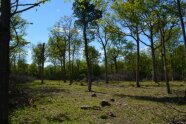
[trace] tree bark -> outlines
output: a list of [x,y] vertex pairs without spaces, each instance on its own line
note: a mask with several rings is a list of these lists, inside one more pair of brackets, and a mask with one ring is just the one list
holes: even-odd
[[63,55],[62,63],[64,64],[62,66],[63,68],[62,72],[63,76],[63,80],[66,84],[66,66],[65,55]]
[[158,83],[156,69],[156,60],[155,51],[153,38],[152,33],[151,31],[150,41],[151,43],[151,49],[152,63],[152,78],[155,83]]
[[108,78],[108,65],[107,54],[106,47],[103,47],[104,51],[105,65],[105,83],[108,84],[109,83]]
[[83,35],[85,46],[85,53],[87,65],[87,72],[88,86],[88,90],[90,93],[92,86],[92,80],[91,77],[92,79],[91,75],[92,77],[91,72],[91,68],[89,55],[88,52],[89,54],[88,49],[88,42],[86,34],[86,26],[84,26],[83,29]]
[[139,87],[140,87],[139,80],[139,67],[140,63],[139,65],[140,61],[140,52],[139,39],[139,35],[137,30],[137,42],[136,40],[137,46],[137,52],[136,65],[136,86]]
[[69,51],[69,80],[70,84],[69,82],[70,86],[72,83],[72,76],[71,78],[72,71],[71,58],[71,50],[70,52],[71,47],[71,43],[70,36],[69,37],[69,41],[68,48],[69,46],[68,50],[69,49],[68,53]]
[[164,75],[164,71],[163,64],[164,66],[163,55],[163,51],[161,46],[161,68],[162,66],[161,71],[161,80],[165,80]]
[[10,5],[10,0],[1,0],[1,5],[0,30],[0,101],[0,123],[3,124],[8,124],[8,96],[9,78],[9,52],[10,34],[10,10],[11,12]]
[[162,51],[163,55],[163,61],[164,75],[166,83],[167,93],[170,94],[171,94],[171,91],[169,81],[167,69],[167,65],[166,54],[165,42],[165,38],[162,32],[163,31],[160,31],[161,35]]
[[73,84],[74,76],[74,64],[75,52],[75,46],[74,46],[72,54],[72,61],[71,66],[71,70],[72,74],[71,72],[72,77],[70,78],[72,78],[72,82]]
[[186,35],[184,23],[183,19],[182,10],[180,9],[182,9],[180,4],[180,0],[177,0],[177,4],[179,15],[180,20],[181,24],[182,31],[183,35],[184,44],[185,50],[185,60],[186,58]]
[[115,70],[115,74],[119,73],[118,72],[118,68],[117,61],[117,57],[114,57],[114,62]]
[[42,61],[41,66],[41,84],[44,84],[44,64],[45,58],[44,54],[45,50],[45,43],[43,43],[42,47],[41,58],[42,56],[41,61],[42,59],[41,63]]

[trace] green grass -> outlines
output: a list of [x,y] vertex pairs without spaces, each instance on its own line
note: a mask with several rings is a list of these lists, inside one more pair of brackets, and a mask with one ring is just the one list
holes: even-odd
[[[87,92],[87,86],[82,86],[77,82],[72,85],[58,81],[45,81],[45,85],[41,85],[39,81],[34,81],[36,82],[19,85],[18,87],[25,90],[31,98],[35,99],[34,106],[21,106],[16,108],[11,111],[10,116],[10,123],[13,124],[61,124],[59,123],[68,124],[149,124],[158,124],[169,123],[175,116],[175,120],[183,119],[181,115],[185,116],[185,113],[180,113],[176,110],[186,111],[186,102],[183,98],[186,85],[182,82],[171,82],[171,88],[173,93],[169,96],[166,92],[165,84],[163,83],[159,86],[152,82],[141,82],[141,88],[136,88],[134,82],[112,82],[106,85],[102,82],[95,82],[92,88],[94,92]],[[84,106],[99,106],[102,100],[108,100],[111,104],[111,106],[103,107],[99,110],[83,110],[79,107]],[[111,111],[117,117],[112,117],[107,114]],[[91,97],[92,93],[96,93],[97,97]],[[116,99],[113,103],[110,99]]]

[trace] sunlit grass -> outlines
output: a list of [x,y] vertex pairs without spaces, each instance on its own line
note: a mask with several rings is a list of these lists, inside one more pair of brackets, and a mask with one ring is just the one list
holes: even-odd
[[[140,88],[136,88],[134,82],[112,82],[109,84],[105,84],[102,82],[94,82],[94,86],[92,88],[94,92],[90,92],[87,92],[87,86],[81,86],[79,82],[75,82],[73,85],[69,85],[69,83],[64,83],[60,81],[45,81],[45,84],[41,85],[39,80],[32,83],[22,84],[18,86],[23,89],[31,96],[35,99],[34,106],[27,106],[19,107],[13,110],[10,114],[10,122],[13,124],[23,124],[27,123],[32,124],[57,124],[61,123],[68,124],[100,124],[106,124],[110,123],[115,124],[130,124],[137,123],[135,124],[157,123],[168,123],[167,119],[171,121],[174,116],[179,116],[178,112],[173,109],[170,109],[166,103],[171,101],[170,106],[183,111],[186,111],[186,102],[185,100],[178,104],[179,100],[175,98],[179,97],[181,98],[184,96],[184,92],[186,85],[182,82],[171,82],[171,87],[174,94],[167,95],[165,86],[163,82],[159,86],[152,82],[142,82]],[[106,100],[110,102],[112,106],[103,107],[99,110],[83,110],[79,107],[84,106],[100,106],[100,102],[103,100]],[[117,117],[110,117],[107,113],[112,112]],[[94,93],[98,96],[96,97],[90,97]],[[114,99],[115,101],[111,103],[110,99]],[[103,119],[104,116],[107,116],[107,118]]]

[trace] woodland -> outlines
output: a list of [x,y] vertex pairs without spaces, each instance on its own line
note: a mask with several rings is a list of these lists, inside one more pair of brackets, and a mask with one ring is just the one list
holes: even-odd
[[31,46],[32,60],[29,64],[27,59],[28,47],[32,43],[25,39],[27,26],[35,25],[21,17],[23,12],[28,11],[34,8],[38,8],[53,0],[33,0],[29,1],[15,0],[0,0],[0,124],[56,124],[60,123],[71,124],[142,124],[150,123],[157,124],[186,124],[186,31],[186,0],[76,0],[70,1],[66,0],[65,2],[71,2],[73,14],[70,16],[64,16],[57,20],[48,31],[48,41],[38,43]]

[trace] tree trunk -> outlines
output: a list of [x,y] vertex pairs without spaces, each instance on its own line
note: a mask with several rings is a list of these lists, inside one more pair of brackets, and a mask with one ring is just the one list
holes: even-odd
[[160,31],[161,33],[161,37],[162,49],[163,57],[163,61],[164,75],[166,83],[167,93],[170,94],[171,94],[171,92],[170,88],[168,75],[167,68],[166,55],[165,41],[165,37],[163,35],[162,31]]
[[64,82],[64,79],[63,74],[64,76],[63,67],[63,59],[61,57],[60,61],[60,65],[61,73],[62,77],[61,75],[61,82],[63,80]]
[[[76,60],[77,69],[77,73],[75,73],[76,77],[76,78],[79,77],[80,77],[80,60]],[[81,78],[78,78],[79,79]]]
[[71,67],[72,69],[71,60],[71,50],[70,52],[71,46],[71,41],[69,37],[69,44],[68,45],[69,49],[68,53],[69,51],[69,80],[70,84],[69,82],[70,86],[72,84],[72,80],[71,75],[72,71]]
[[164,63],[163,60],[163,51],[161,47],[161,68],[162,66],[161,71],[161,79],[164,80],[165,80],[164,76],[164,72],[163,63]]
[[74,62],[75,50],[75,46],[73,49],[72,57],[71,70],[72,74],[71,72],[72,77],[70,78],[72,78],[72,82],[73,84],[74,76]]
[[106,47],[103,47],[104,51],[105,65],[105,83],[108,84],[109,83],[108,78],[108,65],[107,54]]
[[90,93],[92,86],[92,82],[91,77],[92,79],[91,74],[91,68],[89,55],[88,52],[89,54],[88,49],[88,42],[86,34],[86,26],[84,26],[83,30],[83,34],[85,46],[85,53],[87,65],[87,72],[88,86],[88,90]]
[[119,73],[118,72],[117,59],[117,57],[114,57],[114,62],[115,70],[115,74]]
[[137,42],[136,40],[137,46],[137,52],[136,65],[136,86],[139,87],[140,87],[139,80],[139,67],[140,63],[139,65],[140,61],[140,52],[139,39],[139,35],[137,30]]
[[42,56],[41,61],[42,59],[41,63],[42,61],[41,66],[41,84],[45,83],[44,82],[44,63],[45,59],[44,55],[45,49],[45,43],[43,43],[42,47],[41,58]]
[[152,78],[155,83],[158,83],[156,69],[156,62],[155,51],[153,39],[153,38],[152,34],[150,39],[151,43],[151,49],[152,63]]
[[63,80],[66,84],[66,67],[65,54],[63,57],[62,63],[64,64],[62,65],[63,69],[62,72],[63,76]]
[[170,60],[171,66],[172,72],[171,70],[172,81],[174,81],[174,64],[173,59],[174,53],[175,52],[171,53]]
[[182,9],[180,4],[180,0],[177,0],[177,5],[179,13],[179,16],[181,24],[183,36],[184,43],[185,51],[185,60],[186,58],[186,35],[184,23],[183,19],[182,10],[180,9]]
[[0,30],[0,101],[0,123],[3,124],[8,124],[8,96],[9,78],[9,52],[10,34],[10,0],[1,0],[1,5]]

